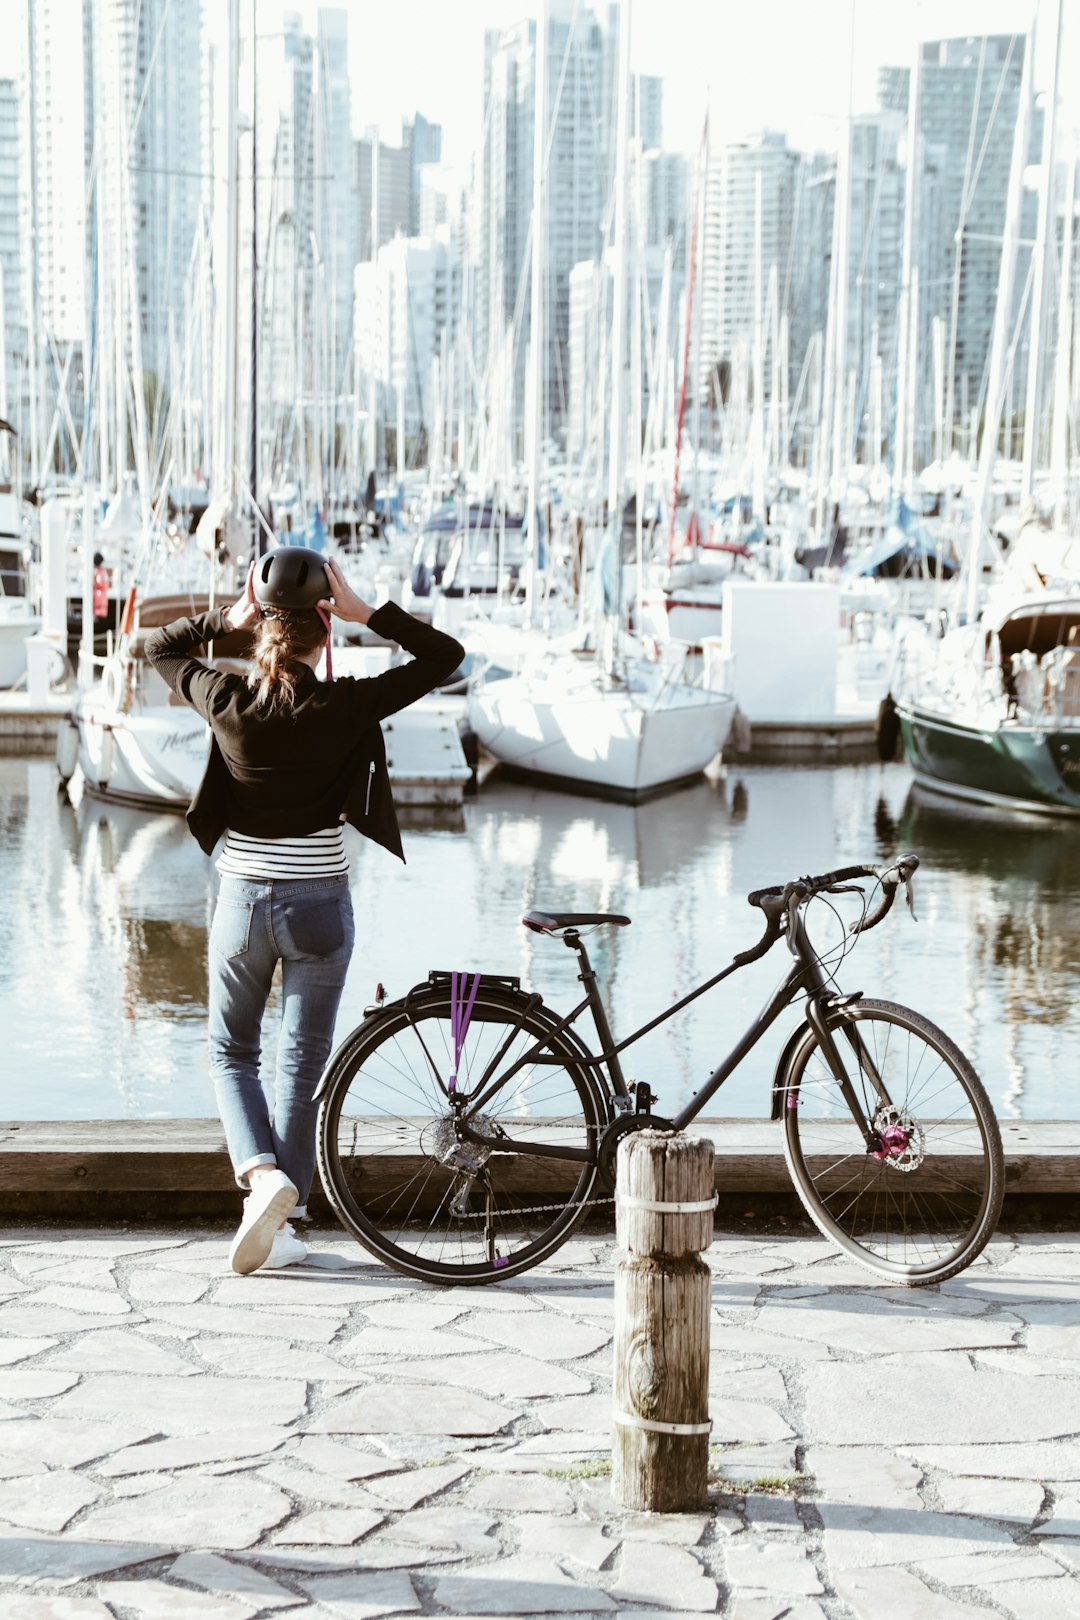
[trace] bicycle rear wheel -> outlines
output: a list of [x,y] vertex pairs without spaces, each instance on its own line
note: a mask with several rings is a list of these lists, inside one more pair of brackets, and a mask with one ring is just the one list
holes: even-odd
[[[410,1275],[436,1284],[481,1284],[519,1273],[552,1254],[582,1220],[597,1176],[596,1152],[608,1109],[572,1038],[554,1036],[539,1055],[509,1072],[551,1029],[553,1021],[532,997],[481,985],[469,1021],[452,1095],[448,1084],[454,1053],[450,997],[439,990],[384,1009],[362,1024],[332,1058],[319,1117],[318,1160],[325,1191],[343,1225],[379,1259]],[[501,1128],[512,1142],[577,1149],[588,1157],[571,1161],[495,1150],[461,1141],[453,1125],[457,1117],[487,1135]]]
[[[912,1287],[943,1281],[968,1266],[985,1247],[1000,1213],[1005,1182],[1000,1132],[984,1088],[968,1061],[947,1036],[919,1014],[889,1002],[862,1000],[837,1014],[830,1022],[840,1056],[878,1140],[872,1152],[851,1114],[814,1034],[808,1029],[778,1084],[782,1088],[786,1159],[799,1197],[816,1226],[855,1260],[881,1276]],[[886,1090],[887,1104],[871,1079],[875,1072]]]

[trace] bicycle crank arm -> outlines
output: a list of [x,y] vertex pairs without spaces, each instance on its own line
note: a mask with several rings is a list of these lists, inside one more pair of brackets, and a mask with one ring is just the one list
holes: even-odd
[[596,1155],[595,1149],[572,1148],[551,1144],[525,1143],[504,1134],[496,1137],[486,1135],[471,1128],[465,1119],[458,1119],[457,1129],[462,1137],[471,1144],[485,1148],[494,1153],[523,1155],[583,1163],[595,1163]]

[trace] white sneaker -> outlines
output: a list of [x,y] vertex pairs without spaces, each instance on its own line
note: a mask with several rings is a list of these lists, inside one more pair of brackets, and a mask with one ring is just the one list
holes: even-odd
[[245,1202],[242,1221],[230,1247],[229,1259],[232,1270],[240,1274],[249,1274],[264,1263],[271,1251],[277,1229],[295,1206],[298,1196],[297,1188],[281,1170],[276,1169],[254,1176],[252,1189]]
[[296,1236],[291,1223],[286,1222],[284,1226],[275,1232],[270,1252],[260,1269],[280,1268],[301,1262],[307,1258],[308,1252],[307,1246]]

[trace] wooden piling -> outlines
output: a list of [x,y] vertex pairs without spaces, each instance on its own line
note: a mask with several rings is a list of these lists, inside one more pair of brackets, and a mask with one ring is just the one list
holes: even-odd
[[692,1511],[706,1505],[709,1428],[708,1406],[710,1274],[700,1255],[711,1243],[713,1224],[714,1151],[711,1140],[645,1129],[625,1137],[617,1153],[616,1232],[622,1251],[615,1274],[612,1497],[622,1507],[663,1512]]

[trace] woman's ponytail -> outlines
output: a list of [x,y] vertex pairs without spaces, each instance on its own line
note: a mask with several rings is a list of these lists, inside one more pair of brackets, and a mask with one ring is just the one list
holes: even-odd
[[300,661],[326,639],[324,628],[318,617],[313,613],[275,616],[263,618],[255,628],[252,667],[247,676],[248,685],[255,691],[259,704],[269,709],[291,709],[295,701],[297,679],[300,672]]

